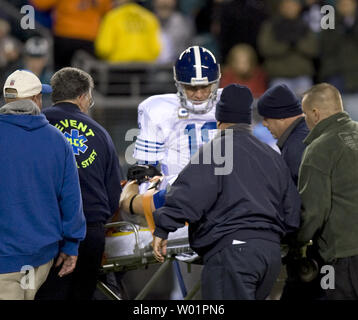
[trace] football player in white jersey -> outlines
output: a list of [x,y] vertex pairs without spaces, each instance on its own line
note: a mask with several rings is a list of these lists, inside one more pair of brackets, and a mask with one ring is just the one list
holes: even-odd
[[[147,210],[151,212],[160,207],[164,204],[167,183],[172,184],[181,170],[185,167],[201,145],[209,141],[215,136],[217,129],[215,114],[216,105],[220,98],[222,89],[219,89],[220,71],[220,66],[211,52],[205,48],[197,46],[191,46],[181,53],[173,68],[174,78],[177,89],[177,93],[157,95],[151,96],[138,105],[138,125],[140,132],[135,143],[134,156],[138,164],[149,164],[157,166],[159,162],[164,178],[160,185],[161,191],[149,190],[146,195],[152,191],[151,196],[150,206]],[[144,215],[144,202],[142,196],[138,197],[138,186],[130,182],[125,189],[124,195],[121,199],[121,209],[134,215]],[[139,187],[140,193],[145,192],[149,184],[144,183]],[[172,298],[179,298],[177,287],[172,293]],[[174,262],[175,270],[179,270],[177,261]]]
[[135,144],[134,157],[138,163],[143,164],[161,165],[161,169],[165,177],[166,182],[162,183],[162,187],[166,187],[166,183],[172,184],[179,173],[190,160],[191,156],[198,150],[201,145],[211,140],[216,133],[215,107],[220,97],[222,89],[218,89],[221,75],[220,66],[211,52],[205,48],[197,46],[192,46],[182,52],[173,67],[175,84],[178,90],[176,94],[165,94],[152,96],[143,101],[138,108],[138,124],[140,132]]

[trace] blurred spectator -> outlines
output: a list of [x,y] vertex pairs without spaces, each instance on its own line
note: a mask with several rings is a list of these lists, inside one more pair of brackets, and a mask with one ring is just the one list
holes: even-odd
[[218,40],[220,28],[220,24],[219,17],[220,19],[221,1],[223,0],[206,0],[201,6],[197,8],[197,12],[193,13],[194,21],[195,19],[196,36],[193,42],[197,45],[202,46],[208,49],[216,56],[218,60],[221,60],[219,49],[219,45]]
[[[19,68],[20,64],[20,58],[22,47],[22,43],[14,37],[10,35],[11,28],[9,23],[5,19],[0,19],[0,88],[4,85],[5,81],[9,74],[10,74],[15,70]],[[2,91],[0,94],[2,97]]]
[[[321,26],[321,22],[323,17],[321,10],[322,6],[327,5],[327,0],[304,0],[303,4],[302,14],[302,18],[309,27],[311,31],[315,33],[317,38],[319,42],[320,33],[322,30]],[[318,77],[320,66],[320,56],[319,54],[313,58],[314,72],[313,79],[313,83],[319,82],[319,75]]]
[[193,17],[205,4],[208,0],[179,0],[178,3],[179,10],[184,14]]
[[265,92],[267,88],[266,79],[266,74],[258,64],[257,55],[254,49],[249,44],[236,44],[229,52],[226,65],[223,69],[220,87],[225,87],[232,83],[237,83],[248,87],[251,91],[254,97],[257,98]]
[[32,37],[25,42],[23,53],[23,69],[29,70],[36,74],[40,81],[45,83],[49,83],[51,78],[52,74],[48,67],[49,57],[49,43],[47,39],[42,37]]
[[300,0],[281,0],[279,7],[279,15],[265,21],[260,30],[258,37],[258,43],[260,52],[264,59],[264,66],[268,74],[270,81],[269,86],[272,86],[284,83],[299,96],[311,87],[314,70],[313,58],[317,55],[318,47],[316,36],[309,28],[300,16],[302,5]]
[[267,7],[267,3],[262,0],[215,0],[219,5],[219,24],[217,31],[219,35],[218,39],[221,55],[221,61],[225,61],[229,51],[236,43],[246,43],[251,45],[257,51],[257,44],[256,42],[258,33],[261,25],[267,15],[268,8]]
[[321,8],[324,4],[324,1],[318,0],[305,0],[303,9],[302,14],[303,19],[307,24],[313,32],[318,33],[321,31],[321,18],[322,20]]
[[320,77],[322,81],[328,82],[335,86],[341,93],[351,93],[358,92],[358,34],[357,11],[357,0],[337,0],[335,28],[321,31],[321,62]]
[[[22,63],[21,68],[32,71],[43,83],[49,83],[53,72],[49,66],[49,58],[50,54],[49,47],[49,43],[47,39],[42,37],[32,37],[26,41],[23,50]],[[43,95],[43,108],[49,107],[52,103],[50,95]]]
[[154,12],[159,20],[161,28],[161,38],[162,48],[161,53],[158,59],[158,63],[166,63],[170,64],[174,63],[181,52],[191,45],[195,32],[193,21],[188,17],[184,16],[181,12],[177,10],[177,0],[153,0],[153,4]]
[[335,29],[322,30],[321,35],[321,57],[320,80],[327,82],[333,85],[341,92],[345,110],[349,113],[353,120],[358,120],[358,112],[357,108],[358,98],[358,31],[357,4],[357,0],[337,0],[335,25]]
[[6,49],[6,40],[9,36],[10,25],[9,24],[6,20],[0,19],[0,67],[1,67],[7,64]]
[[106,15],[101,23],[99,32],[95,42],[95,49],[98,57],[109,62],[155,62],[161,52],[160,33],[160,24],[158,18],[150,11],[131,0],[118,0],[119,7],[115,8]]
[[21,50],[21,42],[19,41],[15,38],[10,35],[10,25],[6,20],[0,19],[0,67],[2,67],[6,66],[10,63],[17,60],[19,57]]
[[54,41],[54,67],[55,71],[63,67],[70,66],[72,58],[77,50],[84,50],[94,55],[94,41],[97,35],[101,19],[112,7],[112,0],[98,0],[94,1],[72,0],[63,0],[59,1],[53,0],[30,0],[30,3],[34,5],[37,10],[46,11],[51,9],[54,17],[53,27]]

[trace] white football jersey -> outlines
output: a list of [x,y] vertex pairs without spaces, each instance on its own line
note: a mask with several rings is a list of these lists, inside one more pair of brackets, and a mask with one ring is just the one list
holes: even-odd
[[209,141],[215,136],[217,129],[215,115],[216,103],[219,101],[222,89],[218,89],[217,97],[213,107],[208,113],[202,114],[195,114],[181,107],[179,97],[175,94],[169,94],[157,95],[150,97],[142,102],[138,108],[138,124],[140,132],[135,144],[134,158],[142,162],[151,163],[161,163],[162,172],[166,177],[166,182],[173,183],[179,172],[189,163],[191,155],[195,154],[201,145]]

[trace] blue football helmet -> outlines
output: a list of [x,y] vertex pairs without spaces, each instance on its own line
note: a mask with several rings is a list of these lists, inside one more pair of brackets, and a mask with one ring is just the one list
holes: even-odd
[[[180,99],[182,107],[183,107],[195,113],[208,113],[213,107],[217,94],[217,90],[219,86],[219,82],[221,75],[220,70],[220,66],[216,61],[215,57],[207,48],[196,46],[191,46],[181,53],[173,68],[175,84],[178,90],[178,95]],[[211,92],[208,98],[204,101],[199,102],[194,102],[188,99],[184,89],[183,85],[194,86],[211,86]]]

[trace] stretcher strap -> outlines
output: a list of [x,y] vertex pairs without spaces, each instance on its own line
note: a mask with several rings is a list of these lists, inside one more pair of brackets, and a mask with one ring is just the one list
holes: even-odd
[[184,299],[187,295],[187,291],[185,285],[180,268],[180,266],[177,260],[174,260],[173,262],[174,268],[178,281],[183,297]]
[[143,206],[146,222],[147,220],[148,227],[152,234],[153,234],[155,229],[155,225],[153,215],[151,208],[151,202],[153,193],[151,191],[147,191],[147,192],[143,194]]

